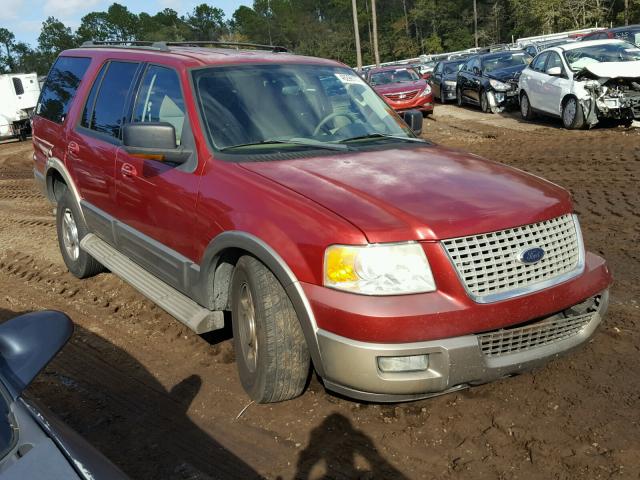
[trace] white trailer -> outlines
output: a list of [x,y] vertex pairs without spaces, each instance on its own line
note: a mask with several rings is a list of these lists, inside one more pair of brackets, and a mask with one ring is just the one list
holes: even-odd
[[36,72],[27,74],[8,74],[0,75],[0,139],[4,139],[17,137],[23,140],[31,133],[30,116],[36,106],[40,92],[40,88]]

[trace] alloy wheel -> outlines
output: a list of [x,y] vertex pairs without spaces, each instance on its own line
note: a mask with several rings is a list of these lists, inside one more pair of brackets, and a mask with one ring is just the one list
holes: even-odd
[[256,372],[257,366],[258,345],[257,338],[255,312],[255,308],[251,292],[247,283],[243,283],[241,287],[239,299],[239,320],[238,327],[243,358],[248,370],[252,373]]
[[570,127],[574,122],[577,110],[577,103],[574,98],[570,98],[566,103],[563,112],[563,122],[566,127]]
[[72,212],[69,208],[66,208],[62,217],[62,237],[65,250],[67,254],[72,261],[76,261],[79,257],[80,251],[77,225]]
[[529,110],[529,102],[527,94],[523,94],[521,100],[520,106],[521,114],[522,118],[527,119]]

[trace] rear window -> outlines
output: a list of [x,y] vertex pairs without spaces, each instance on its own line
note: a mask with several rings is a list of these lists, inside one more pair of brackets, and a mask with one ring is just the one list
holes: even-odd
[[59,57],[53,66],[44,85],[36,111],[38,115],[57,123],[62,123],[68,113],[72,101],[91,60],[83,57]]

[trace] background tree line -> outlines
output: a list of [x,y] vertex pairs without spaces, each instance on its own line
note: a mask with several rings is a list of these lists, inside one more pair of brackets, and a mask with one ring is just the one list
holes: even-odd
[[[254,0],[253,7],[240,6],[230,18],[226,18],[222,9],[206,4],[197,5],[192,12],[182,16],[168,8],[154,14],[144,13],[134,14],[124,5],[114,3],[105,11],[87,13],[82,19],[80,25],[75,32],[53,16],[43,22],[37,46],[33,47],[16,39],[13,33],[0,27],[0,71],[35,71],[44,75],[59,51],[77,46],[87,40],[167,40],[180,41],[205,40],[243,41],[287,46],[298,53],[337,59],[351,65],[356,64],[351,0]],[[479,45],[510,42],[512,38],[586,27],[640,23],[640,2],[636,0],[477,0]],[[474,45],[473,0],[376,0],[377,9],[380,53],[382,61],[468,48]],[[372,42],[371,0],[357,0],[364,64],[373,63]]]

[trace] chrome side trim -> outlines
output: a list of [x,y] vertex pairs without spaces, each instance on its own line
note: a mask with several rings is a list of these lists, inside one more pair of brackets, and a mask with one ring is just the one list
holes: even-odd
[[553,278],[532,284],[493,294],[479,296],[470,291],[460,271],[456,267],[453,259],[445,246],[441,245],[455,272],[461,284],[470,298],[477,303],[485,304],[497,302],[533,293],[573,279],[583,273],[585,266],[585,249],[581,230],[578,219],[576,214],[572,214],[573,222],[576,232],[578,248],[578,261],[575,269],[571,271]]

